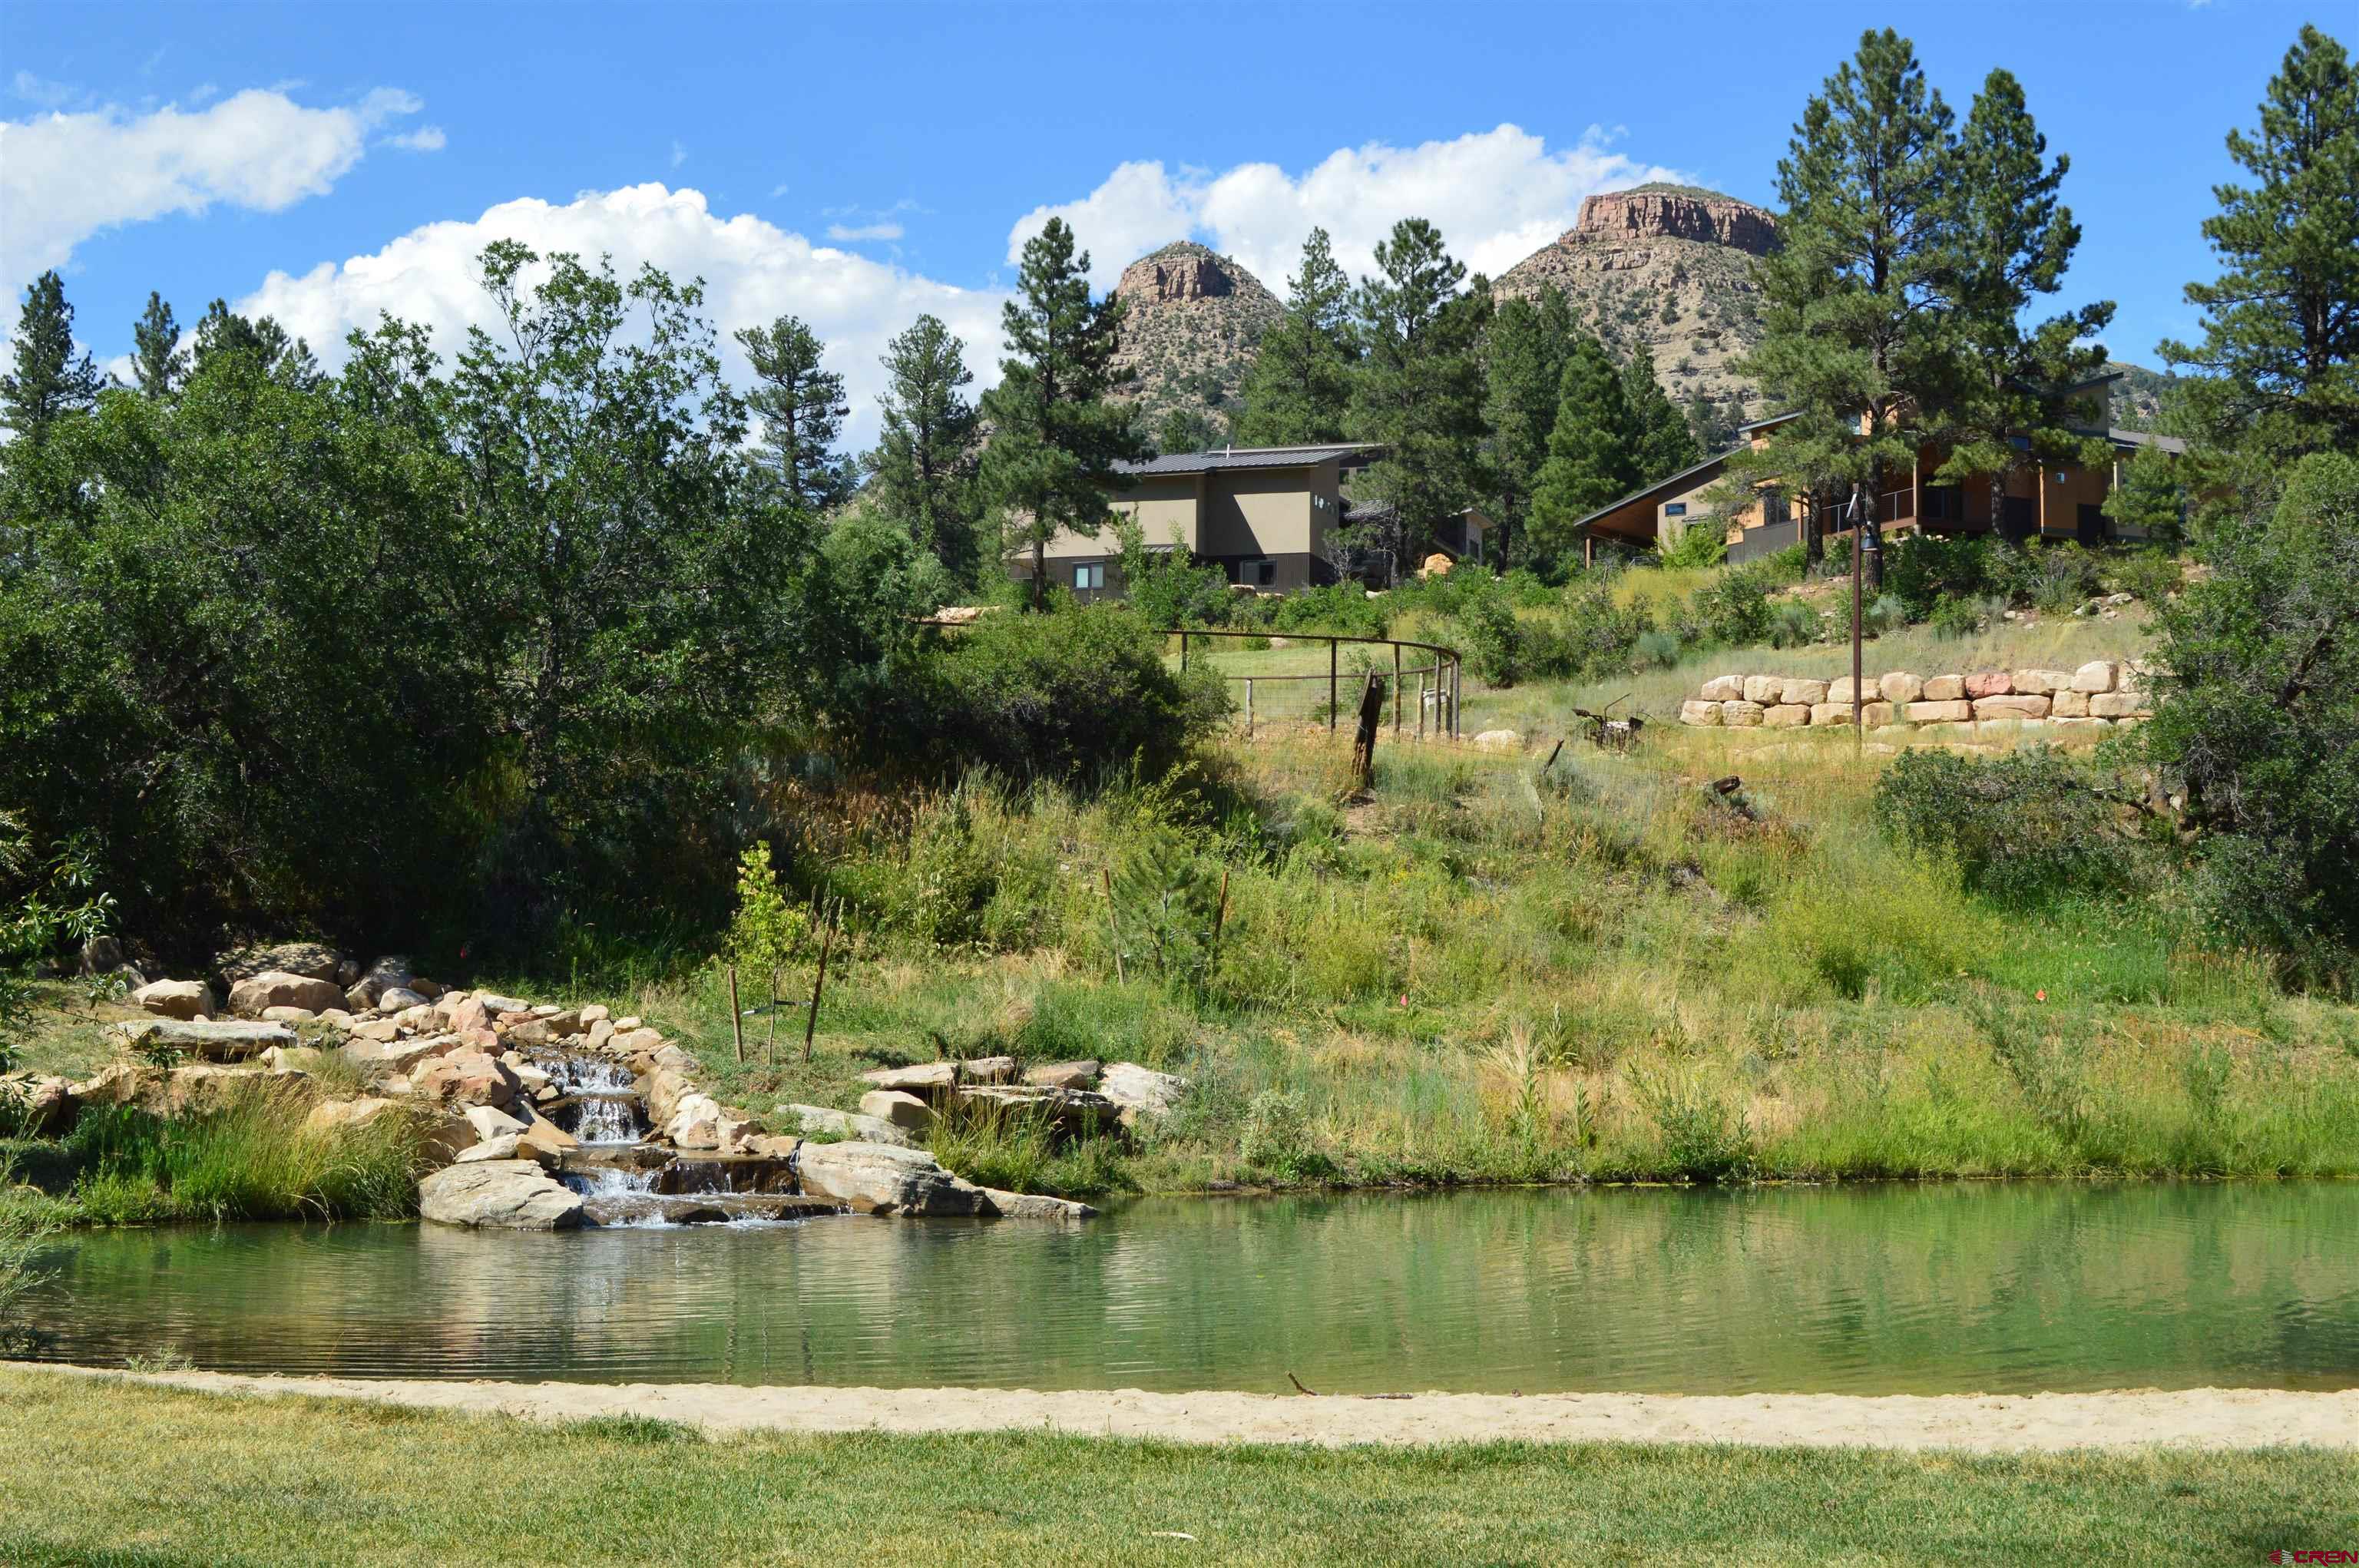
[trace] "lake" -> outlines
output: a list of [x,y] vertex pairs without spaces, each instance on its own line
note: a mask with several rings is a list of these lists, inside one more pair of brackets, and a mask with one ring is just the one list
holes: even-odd
[[549,1235],[475,1233],[422,1225],[257,1225],[84,1233],[35,1308],[59,1358],[103,1365],[171,1346],[208,1369],[419,1377],[1286,1391],[1289,1371],[1318,1392],[1557,1391],[1935,1393],[2233,1386],[2319,1390],[2359,1384],[2359,1183],[2090,1186],[1980,1183],[1719,1192],[1614,1189],[1136,1201],[1087,1225],[832,1217],[762,1226],[614,1229]]

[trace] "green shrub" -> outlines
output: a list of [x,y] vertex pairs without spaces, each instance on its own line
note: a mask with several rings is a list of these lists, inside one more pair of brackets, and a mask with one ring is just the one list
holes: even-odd
[[1561,625],[1569,651],[1569,669],[1595,677],[1627,672],[1637,639],[1656,627],[1650,612],[1643,602],[1619,605],[1611,586],[1600,584],[1569,588]]
[[1928,618],[1929,626],[1936,637],[1947,640],[1962,640],[1978,634],[1984,621],[1984,607],[1980,600],[1960,595],[1945,595],[1935,602]]
[[1681,639],[1674,631],[1656,630],[1641,634],[1632,648],[1632,665],[1635,670],[1669,669],[1676,666],[1684,653]]
[[1297,1099],[1283,1091],[1273,1089],[1258,1093],[1247,1105],[1240,1143],[1240,1157],[1247,1166],[1283,1182],[1313,1182],[1330,1179],[1338,1172],[1334,1162],[1318,1146],[1307,1115]]
[[1709,641],[1733,648],[1756,646],[1769,640],[1772,618],[1769,593],[1776,577],[1756,562],[1725,570],[1690,594],[1689,614]]
[[1201,667],[1188,681],[1165,664],[1158,637],[1124,606],[1100,604],[1038,615],[999,613],[940,641],[890,693],[891,723],[870,726],[867,738],[893,763],[919,759],[944,777],[980,764],[1016,778],[1045,777],[1086,781],[1135,767],[1151,778],[1168,773],[1227,712],[1229,699],[1216,671]]
[[1453,623],[1454,641],[1479,679],[1495,687],[1513,686],[1522,676],[1523,629],[1504,593],[1493,592],[1469,596],[1460,607]]
[[2115,588],[2148,604],[2161,604],[2180,586],[2182,575],[2180,563],[2172,550],[2158,548],[2136,549],[2106,563],[2105,575]]
[[1379,637],[1386,636],[1388,601],[1372,598],[1356,580],[1313,587],[1275,601],[1266,624],[1278,632],[1319,632],[1330,635]]
[[1932,617],[1942,602],[1959,598],[1972,603],[1994,589],[1989,544],[1982,539],[1919,534],[1892,541],[1886,550],[1884,590],[1900,601],[1912,621]]
[[1660,564],[1667,569],[1699,569],[1721,564],[1726,558],[1726,542],[1724,529],[1706,524],[1698,524],[1682,528],[1677,539],[1658,550]]
[[1773,647],[1783,649],[1809,647],[1820,640],[1822,624],[1818,615],[1803,604],[1789,602],[1775,605],[1770,617],[1768,640]]
[[2063,897],[2107,894],[2131,887],[2139,869],[2134,839],[2117,823],[2118,808],[2099,795],[2083,764],[2053,747],[2034,746],[1993,757],[1969,757],[1937,750],[1910,750],[1898,757],[1879,779],[1875,799],[1878,822],[1889,839],[1952,862],[1967,888],[2004,903],[2028,905]]
[[1733,1109],[1717,1094],[1691,1082],[1650,1078],[1636,1076],[1633,1087],[1638,1104],[1655,1125],[1658,1143],[1658,1164],[1663,1173],[1707,1184],[1748,1181],[1758,1166],[1758,1152],[1746,1116],[1741,1108]]
[[29,1354],[38,1348],[42,1337],[22,1315],[25,1300],[49,1278],[49,1272],[38,1266],[38,1259],[58,1229],[56,1224],[26,1204],[11,1201],[0,1187],[0,1359]]

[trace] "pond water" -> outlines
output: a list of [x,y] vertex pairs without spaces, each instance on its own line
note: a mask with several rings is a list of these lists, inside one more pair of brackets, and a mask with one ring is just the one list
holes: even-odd
[[61,1358],[104,1365],[172,1345],[208,1369],[405,1377],[910,1386],[1285,1389],[1289,1370],[1321,1393],[1404,1390],[1916,1393],[2205,1386],[2330,1388],[2359,1384],[2359,1184],[2212,1186],[1964,1185],[1741,1192],[1538,1191],[1136,1202],[1087,1226],[831,1217],[768,1226],[601,1230],[568,1235],[478,1234],[424,1225],[265,1225],[94,1233],[81,1237],[37,1309]]

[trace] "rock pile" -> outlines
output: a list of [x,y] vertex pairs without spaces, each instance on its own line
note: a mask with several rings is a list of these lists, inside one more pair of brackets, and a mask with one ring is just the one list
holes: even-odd
[[1979,725],[2004,724],[2008,735],[2027,736],[2135,724],[2152,715],[2147,682],[2154,671],[2145,661],[2097,660],[2072,670],[2029,669],[1925,676],[1905,671],[1886,672],[1855,695],[1849,676],[1830,680],[1782,675],[1721,675],[1703,681],[1697,697],[1681,702],[1680,722],[1690,726],[1771,728],[1853,724],[1855,703],[1860,722],[1871,731],[1899,731],[1899,736],[1974,735]]

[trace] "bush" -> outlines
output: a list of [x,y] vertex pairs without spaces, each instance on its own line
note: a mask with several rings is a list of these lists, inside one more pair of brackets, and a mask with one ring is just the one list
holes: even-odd
[[1330,635],[1380,637],[1386,636],[1389,600],[1373,599],[1357,581],[1348,581],[1308,589],[1276,601],[1266,624],[1277,632],[1319,632]]
[[1984,603],[1976,599],[1961,595],[1945,595],[1935,603],[1928,618],[1930,628],[1937,637],[1949,640],[1961,640],[1976,635],[1983,626],[1985,615]]
[[1768,640],[1773,647],[1782,649],[1808,647],[1819,641],[1822,624],[1818,615],[1804,604],[1789,602],[1775,605],[1770,615]]
[[1229,699],[1216,671],[1201,667],[1187,681],[1165,663],[1158,638],[1124,605],[1093,605],[1042,615],[998,613],[938,642],[891,691],[889,722],[868,732],[882,762],[906,764],[913,758],[946,778],[980,764],[1015,777],[1090,781],[1114,770],[1136,768],[1147,777],[1160,777],[1177,765],[1197,739],[1227,714]]
[[1726,558],[1725,530],[1712,526],[1698,524],[1685,528],[1672,542],[1658,550],[1660,564],[1667,569],[1701,569],[1721,564]]
[[1610,585],[1569,588],[1561,624],[1571,670],[1595,676],[1627,672],[1638,639],[1655,627],[1652,616],[1644,602],[1618,605]]
[[41,1336],[22,1316],[24,1300],[48,1279],[48,1271],[37,1267],[37,1260],[57,1229],[55,1224],[0,1193],[0,1358],[27,1355],[39,1347]]
[[2180,587],[2182,576],[2179,561],[2169,550],[2149,548],[2136,550],[2108,563],[2105,575],[2115,588],[2148,604],[2161,604]]
[[1892,841],[1952,862],[1965,887],[2003,903],[2027,906],[2062,897],[2104,894],[2125,889],[2136,879],[2136,843],[2118,824],[2119,809],[2101,797],[2080,762],[2049,746],[2035,746],[1994,757],[1968,757],[1943,751],[1910,750],[1897,757],[1878,781],[1875,800],[1879,825]]
[[1504,593],[1494,592],[1469,596],[1460,607],[1453,623],[1454,640],[1479,679],[1495,687],[1513,686],[1522,675],[1523,630]]
[[1731,648],[1756,646],[1768,640],[1773,616],[1768,594],[1777,578],[1758,562],[1726,570],[1691,593],[1688,615],[1704,636],[1716,644]]
[[1886,550],[1885,592],[1900,601],[1912,621],[1930,618],[1943,602],[1958,598],[1971,602],[1990,592],[1993,586],[1988,544],[1981,539],[1918,535],[1892,541]]
[[1680,637],[1674,632],[1657,630],[1642,634],[1636,640],[1632,651],[1632,663],[1635,670],[1670,669],[1677,665],[1684,652]]

